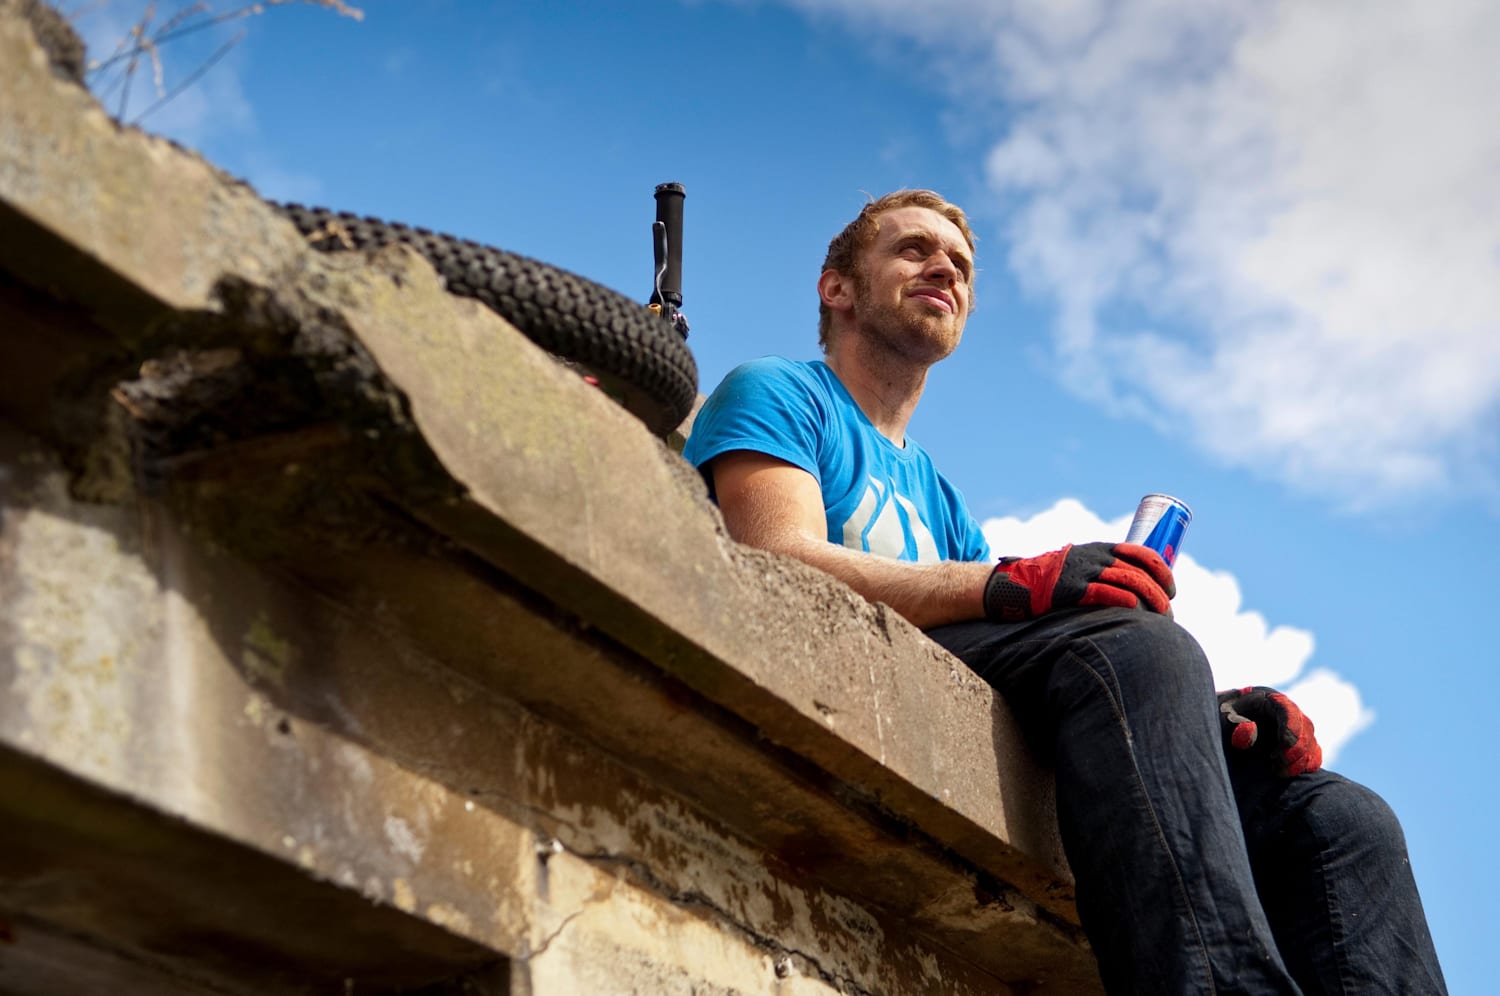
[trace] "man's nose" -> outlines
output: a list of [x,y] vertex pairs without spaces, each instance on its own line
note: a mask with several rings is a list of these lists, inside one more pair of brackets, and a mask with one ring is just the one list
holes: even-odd
[[928,258],[924,272],[929,279],[942,279],[951,284],[956,283],[959,271],[947,253],[939,251],[934,253]]

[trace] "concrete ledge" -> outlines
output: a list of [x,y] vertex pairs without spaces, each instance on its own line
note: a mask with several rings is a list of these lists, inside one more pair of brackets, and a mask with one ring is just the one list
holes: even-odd
[[[185,833],[174,819],[120,798],[31,757],[0,749],[1,877],[6,883],[8,945],[0,962],[0,990],[7,992],[279,992],[292,983],[333,991],[347,984],[410,989],[494,975],[504,961],[494,951],[390,906],[371,904],[355,891],[329,892],[296,864],[237,845],[221,836]],[[110,947],[80,940],[89,936],[112,938]],[[178,968],[189,961],[196,969],[189,975]]]
[[[503,955],[509,984],[568,992],[607,951],[643,953],[688,972],[648,939],[663,923],[718,950],[718,977],[759,993],[801,977],[810,991],[967,991],[1096,992],[1098,983],[1074,919],[1047,776],[1028,760],[1006,711],[982,682],[902,620],[812,569],[729,542],[696,474],[633,419],[477,304],[449,297],[424,262],[405,251],[316,256],[250,191],[168,144],[115,126],[83,92],[52,74],[23,21],[0,16],[0,366],[19,375],[4,382],[4,587],[17,593],[0,612],[0,679],[16,692],[0,710],[2,764],[97,786],[124,808],[172,814],[183,831],[270,856],[325,888],[437,926],[465,941],[431,962],[451,976]],[[0,913],[21,903],[27,876],[12,867],[0,892]],[[595,922],[604,896],[619,917]],[[475,862],[505,869],[476,880]],[[292,936],[277,950],[298,965]]]

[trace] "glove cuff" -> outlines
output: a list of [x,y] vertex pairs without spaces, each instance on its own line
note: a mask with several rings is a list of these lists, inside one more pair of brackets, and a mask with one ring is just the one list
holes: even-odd
[[1021,621],[1032,617],[1031,594],[1030,588],[1013,580],[1004,569],[1010,563],[1014,563],[1017,558],[1008,558],[1002,561],[987,581],[983,597],[984,610],[987,618],[999,621]]

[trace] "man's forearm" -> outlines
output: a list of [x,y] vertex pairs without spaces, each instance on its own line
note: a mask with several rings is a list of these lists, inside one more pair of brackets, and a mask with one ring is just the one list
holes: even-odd
[[751,544],[793,556],[835,577],[872,602],[883,602],[918,627],[925,628],[984,617],[983,592],[994,566],[982,563],[945,562],[934,564],[914,564],[878,556],[803,536]]
[[717,457],[711,466],[720,506],[729,534],[740,542],[768,551],[791,555],[843,581],[867,599],[885,603],[917,626],[925,628],[984,616],[984,590],[993,565],[955,562],[932,564],[907,563],[836,545],[827,541],[825,516],[819,484],[810,473],[776,458],[750,451],[737,451]]

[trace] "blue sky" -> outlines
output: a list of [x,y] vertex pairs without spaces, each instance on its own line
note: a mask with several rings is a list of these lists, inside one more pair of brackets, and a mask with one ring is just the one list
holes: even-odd
[[[362,21],[297,4],[162,46],[163,82],[169,89],[242,28],[245,37],[195,84],[142,122],[193,146],[270,197],[322,204],[448,231],[550,261],[638,297],[649,290],[651,189],[662,180],[686,184],[685,307],[706,391],[736,363],[762,354],[815,355],[815,274],[827,242],[871,192],[930,186],[968,207],[980,238],[979,306],[956,358],[937,368],[911,430],[966,493],[1000,552],[1029,552],[1069,539],[1111,538],[1144,492],[1167,491],[1189,500],[1196,513],[1179,571],[1180,617],[1209,648],[1222,683],[1273,683],[1292,688],[1325,732],[1339,769],[1385,794],[1400,816],[1453,993],[1490,993],[1500,877],[1489,846],[1496,812],[1490,733],[1495,652],[1481,637],[1500,590],[1491,561],[1500,548],[1500,124],[1483,102],[1499,88],[1500,8],[1483,0],[1231,3],[1226,0],[939,0],[917,8],[881,0],[640,0],[608,3],[367,0]],[[143,4],[120,0],[78,15],[95,55],[108,50]],[[152,102],[151,74],[135,79],[127,119]]]

